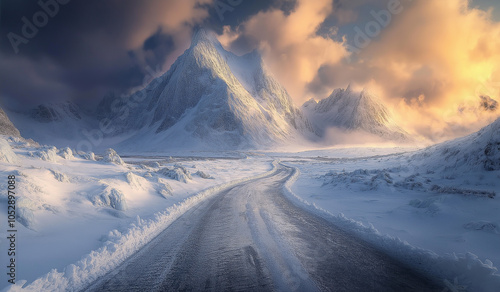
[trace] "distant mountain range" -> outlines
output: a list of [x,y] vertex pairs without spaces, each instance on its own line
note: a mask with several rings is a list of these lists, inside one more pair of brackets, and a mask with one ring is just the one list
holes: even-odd
[[306,116],[312,123],[317,133],[323,136],[328,129],[333,127],[347,131],[363,131],[372,134],[389,141],[406,142],[411,141],[408,133],[398,126],[394,121],[390,113],[380,100],[376,96],[365,90],[359,92],[353,91],[350,86],[346,89],[335,89],[330,96],[317,102],[313,98],[307,102],[302,106],[302,110]]
[[94,135],[93,139],[101,139],[95,131],[104,120],[108,130],[102,134],[106,142],[95,146],[110,146],[127,151],[162,151],[168,149],[253,149],[270,148],[286,144],[320,142],[330,126],[349,131],[361,130],[388,140],[402,142],[408,141],[408,134],[395,124],[383,104],[367,91],[354,92],[350,89],[336,89],[331,96],[318,102],[312,100],[297,109],[286,90],[271,74],[257,51],[242,56],[238,56],[224,49],[213,33],[200,29],[193,37],[191,45],[176,61],[166,73],[155,79],[142,89],[125,98],[113,96],[105,97],[93,113],[84,112],[77,106],[69,102],[58,104],[40,105],[28,114],[12,113],[12,119],[24,135],[44,143],[76,146],[71,144],[87,139],[89,135]]

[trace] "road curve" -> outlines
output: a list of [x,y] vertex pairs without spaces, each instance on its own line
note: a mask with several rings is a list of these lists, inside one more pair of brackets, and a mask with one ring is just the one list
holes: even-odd
[[282,194],[282,187],[291,174],[291,168],[280,166],[275,174],[243,183],[223,191],[189,210],[147,245],[117,268],[88,287],[85,291],[441,291],[442,289],[429,280],[322,219],[291,204]]

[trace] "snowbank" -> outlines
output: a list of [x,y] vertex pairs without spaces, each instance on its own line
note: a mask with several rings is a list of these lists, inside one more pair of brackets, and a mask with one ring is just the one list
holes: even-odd
[[17,156],[13,151],[11,147],[7,141],[0,137],[0,161],[9,163],[13,164],[18,162],[19,160]]
[[10,286],[3,290],[4,292],[13,291],[76,291],[84,289],[98,278],[104,275],[116,267],[150,241],[188,210],[200,202],[218,193],[223,190],[234,186],[243,182],[267,176],[276,172],[277,168],[277,162],[272,162],[273,168],[269,171],[260,175],[237,180],[206,189],[186,199],[181,203],[168,208],[167,210],[155,214],[154,219],[148,220],[144,220],[137,216],[137,222],[131,225],[127,232],[121,233],[116,230],[110,232],[104,245],[100,248],[83,257],[81,260],[74,264],[68,265],[62,273],[54,269],[46,275],[34,281],[30,284],[26,286],[26,281],[17,281],[17,284]]

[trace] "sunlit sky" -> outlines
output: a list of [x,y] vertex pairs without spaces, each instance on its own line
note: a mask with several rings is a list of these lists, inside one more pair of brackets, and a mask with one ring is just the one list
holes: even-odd
[[122,93],[140,84],[150,68],[164,72],[188,46],[193,32],[200,27],[207,27],[217,32],[220,40],[227,49],[240,54],[259,49],[267,66],[287,89],[298,106],[310,98],[324,99],[333,89],[351,84],[358,88],[366,88],[376,93],[394,113],[398,123],[413,133],[437,141],[470,133],[498,117],[499,110],[493,106],[500,96],[500,3],[496,0],[403,0],[391,10],[388,5],[397,0],[293,0],[249,1],[177,0],[107,0],[74,0],[60,7],[53,17],[31,37],[24,37],[25,41],[13,45],[12,33],[22,37],[23,17],[32,20],[34,14],[43,9],[34,1],[2,0],[0,8],[0,97],[2,106],[23,110],[41,103],[69,99],[83,105],[94,104],[108,92]]

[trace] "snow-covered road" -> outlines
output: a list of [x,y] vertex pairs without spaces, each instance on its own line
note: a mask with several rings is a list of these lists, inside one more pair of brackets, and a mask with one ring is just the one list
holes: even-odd
[[322,219],[295,206],[282,195],[282,187],[291,175],[291,169],[280,165],[278,171],[266,177],[245,182],[221,192],[189,210],[137,253],[112,272],[100,279],[85,290],[96,291],[442,291],[440,287]]

